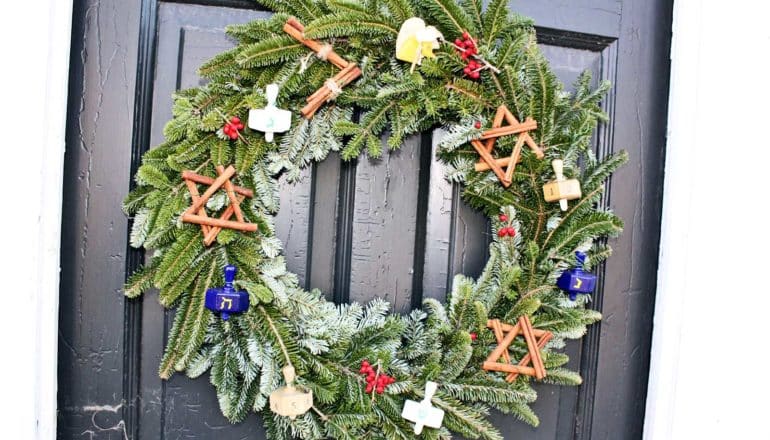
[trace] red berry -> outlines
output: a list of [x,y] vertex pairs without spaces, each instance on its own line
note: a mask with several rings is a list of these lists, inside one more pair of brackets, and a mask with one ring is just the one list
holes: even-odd
[[241,121],[239,117],[235,116],[234,115],[231,119],[231,122],[234,124],[239,124]]
[[470,337],[472,341],[476,341],[477,339],[477,334],[475,332],[471,332],[473,333],[470,333]]
[[469,33],[466,31],[464,31],[462,35],[462,38],[467,40],[468,39],[470,38]]
[[244,125],[242,123],[238,123],[237,125],[237,129],[239,130],[243,130],[244,129]]
[[369,367],[370,365],[371,364],[367,361],[369,360],[362,360],[361,365],[363,367]]
[[500,214],[499,216],[499,220],[502,222],[507,222],[508,220],[508,216],[505,214]]
[[507,228],[502,228],[498,230],[498,237],[502,237],[501,238],[507,235]]
[[396,382],[395,378],[391,377],[390,376],[388,381],[390,385],[391,384],[392,384]]
[[365,389],[365,393],[368,394],[372,392],[374,388],[373,383],[372,385],[371,383],[367,385]]
[[465,67],[463,70],[463,71],[466,75],[470,75],[472,71],[471,70],[469,67]]
[[507,228],[506,228],[508,236],[513,237],[516,235],[516,231],[513,227],[509,227]]
[[235,133],[231,133],[230,136],[229,136],[231,140],[235,140],[238,139],[238,135]]
[[472,79],[479,79],[480,77],[480,73],[475,71],[472,71],[470,75]]
[[376,392],[379,394],[383,394],[384,390],[384,387],[382,387],[378,386],[377,388],[376,386]]
[[476,129],[480,129],[481,127],[481,123],[480,121],[476,121],[474,125],[474,126]]

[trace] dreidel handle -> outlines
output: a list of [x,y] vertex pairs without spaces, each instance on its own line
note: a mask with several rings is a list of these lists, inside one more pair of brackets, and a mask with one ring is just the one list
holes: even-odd
[[268,107],[275,106],[278,94],[279,88],[277,84],[268,84],[265,91],[266,92],[267,104]]
[[233,285],[237,271],[236,266],[232,265],[228,265],[224,267],[225,288],[233,289]]
[[559,181],[564,181],[563,168],[564,165],[562,160],[560,159],[554,159],[551,164],[553,169],[556,176],[556,180]]
[[[563,161],[560,159],[554,159],[551,164],[553,169],[556,176],[556,181],[564,181],[563,168]],[[559,202],[561,211],[566,211],[568,208],[568,203],[567,199],[560,199]]]

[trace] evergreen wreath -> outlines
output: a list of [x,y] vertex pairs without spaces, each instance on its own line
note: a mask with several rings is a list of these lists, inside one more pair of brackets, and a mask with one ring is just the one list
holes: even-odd
[[[606,82],[593,89],[588,72],[577,80],[574,93],[566,93],[538,48],[531,20],[509,13],[507,0],[491,0],[485,10],[478,0],[282,0],[258,0],[275,13],[271,17],[226,29],[239,45],[207,62],[200,70],[208,84],[176,93],[172,119],[164,128],[165,142],[147,152],[135,177],[136,186],[125,199],[124,211],[133,218],[130,245],[151,250],[146,264],[128,279],[124,294],[132,298],[156,287],[161,305],[177,310],[158,374],[165,380],[178,370],[194,378],[209,370],[223,414],[234,423],[243,420],[250,410],[261,414],[270,438],[414,439],[413,424],[400,416],[406,399],[421,400],[428,380],[439,384],[431,403],[445,412],[442,428],[423,430],[424,438],[450,438],[453,432],[469,438],[502,439],[488,418],[492,408],[536,426],[539,420],[529,405],[537,398],[529,376],[522,374],[509,384],[503,374],[481,370],[481,365],[497,342],[487,327],[490,320],[512,323],[527,316],[535,327],[554,334],[542,351],[547,383],[580,385],[580,375],[563,367],[569,358],[561,351],[567,339],[579,339],[601,314],[587,308],[588,295],[571,302],[554,283],[574,262],[574,251],[585,251],[593,268],[611,254],[603,238],[620,234],[622,220],[599,205],[608,178],[627,159],[624,151],[598,160],[591,151],[591,138],[598,123],[606,118],[599,105],[610,86]],[[346,161],[365,153],[372,160],[382,155],[382,135],[387,133],[387,148],[398,149],[407,136],[439,127],[447,129],[438,153],[449,180],[462,185],[464,200],[490,217],[495,234],[485,268],[477,280],[456,275],[446,305],[430,298],[406,316],[390,313],[390,305],[378,298],[367,304],[332,304],[317,290],[305,291],[287,268],[272,224],[279,205],[277,181],[281,174],[296,182],[302,169],[338,150]],[[192,198],[179,176],[185,169],[215,179],[229,164],[235,167],[234,184],[254,192],[240,207],[244,220],[256,226],[256,233],[222,229],[210,247],[203,244],[200,226],[180,221]],[[479,137],[500,104],[505,104],[518,119],[535,118],[538,128],[530,132],[549,160],[540,160],[525,148],[508,188],[491,172],[473,170],[479,155],[467,142]],[[496,68],[481,68],[478,75],[467,75],[467,62],[454,43],[445,43],[414,69],[393,57],[400,24],[417,15],[452,41],[466,33],[474,40],[478,58]],[[340,70],[282,31],[290,16],[305,24],[304,37],[329,43],[344,59],[356,62],[362,73],[308,120],[297,115],[309,96]],[[251,304],[247,311],[224,321],[204,306],[205,292],[222,283],[222,268],[229,263],[238,265],[237,287],[246,290]],[[268,143],[262,133],[242,128],[249,110],[266,106],[265,87],[273,82],[279,85],[278,107],[292,109],[291,129]],[[313,392],[313,410],[293,419],[275,414],[268,409],[268,396],[284,383],[280,371],[289,364],[297,370],[297,388]],[[543,199],[542,185],[553,178],[549,159],[563,159],[567,175],[579,180],[584,194],[565,211]],[[207,199],[206,209],[216,217],[232,204],[224,193]],[[382,394],[365,385],[374,365],[378,375],[389,376]],[[495,151],[510,155],[516,137],[498,137]],[[513,343],[504,354],[519,360],[528,352],[525,343]]]

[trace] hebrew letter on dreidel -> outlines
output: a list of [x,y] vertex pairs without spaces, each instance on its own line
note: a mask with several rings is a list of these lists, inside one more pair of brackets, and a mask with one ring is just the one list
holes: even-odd
[[559,159],[554,159],[552,163],[556,178],[555,180],[547,183],[543,186],[544,199],[549,202],[559,201],[561,210],[565,212],[568,208],[567,201],[577,199],[581,197],[581,190],[579,181],[576,179],[565,179],[563,173],[563,161]]
[[274,133],[281,133],[287,131],[291,125],[291,112],[287,110],[279,109],[275,105],[278,93],[278,85],[274,84],[269,84],[266,88],[266,96],[268,103],[263,109],[251,109],[249,112],[248,124],[250,128],[259,131],[264,132],[266,141],[272,142]]

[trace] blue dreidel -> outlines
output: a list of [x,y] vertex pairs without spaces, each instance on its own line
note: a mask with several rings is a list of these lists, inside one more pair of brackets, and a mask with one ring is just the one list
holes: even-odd
[[564,271],[557,281],[557,286],[568,293],[571,300],[575,300],[578,294],[586,294],[590,293],[594,290],[596,283],[596,275],[583,271],[583,266],[587,255],[583,252],[578,251],[575,253],[577,262],[576,267],[568,270]]
[[228,265],[224,267],[225,285],[222,287],[207,289],[205,300],[205,307],[215,312],[220,312],[223,320],[227,320],[232,313],[239,313],[248,310],[249,306],[249,294],[245,291],[236,291],[233,285],[237,269],[234,265]]

